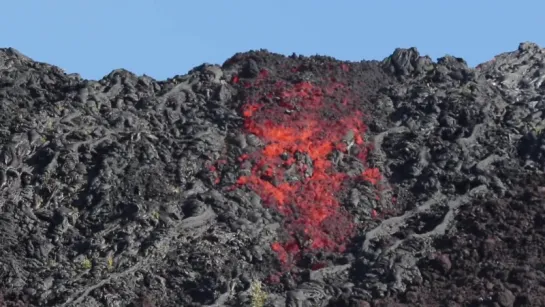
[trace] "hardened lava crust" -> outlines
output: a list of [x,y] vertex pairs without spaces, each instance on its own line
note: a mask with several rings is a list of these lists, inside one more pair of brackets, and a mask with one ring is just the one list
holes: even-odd
[[249,306],[253,307],[368,306],[545,306],[545,50],[528,42],[472,69],[463,59],[448,55],[435,61],[413,49],[397,49],[383,61],[342,62],[326,56],[285,56],[262,50],[236,54],[222,65],[203,64],[184,74],[160,82],[119,68],[100,80],[87,80],[48,64],[34,61],[12,48],[0,49],[0,306]]

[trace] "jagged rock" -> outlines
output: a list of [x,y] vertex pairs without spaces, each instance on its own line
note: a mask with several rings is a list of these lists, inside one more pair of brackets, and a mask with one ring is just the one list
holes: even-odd
[[515,51],[502,54],[472,69],[463,59],[448,55],[435,62],[414,48],[396,50],[384,61],[341,62],[329,57],[282,56],[263,50],[236,54],[222,65],[202,64],[185,75],[161,81],[119,69],[94,82],[45,63],[36,62],[12,48],[0,50],[0,304],[39,306],[236,306],[252,304],[267,306],[464,306],[468,305],[545,306],[540,256],[545,248],[545,138],[545,52],[538,45],[526,42]]

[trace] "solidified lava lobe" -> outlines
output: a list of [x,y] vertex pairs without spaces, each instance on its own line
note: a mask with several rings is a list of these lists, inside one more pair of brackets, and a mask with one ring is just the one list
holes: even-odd
[[[362,136],[366,130],[361,114],[342,93],[344,86],[339,83],[326,84],[319,87],[309,82],[303,82],[293,85],[282,82],[276,82],[273,87],[263,86],[263,82],[256,82],[253,89],[255,94],[243,107],[242,113],[245,119],[244,127],[246,131],[259,137],[265,142],[263,149],[241,158],[251,160],[253,164],[251,175],[239,178],[238,184],[247,186],[260,195],[265,203],[278,210],[285,218],[285,228],[291,237],[283,243],[275,242],[272,247],[282,263],[286,264],[302,251],[310,251],[320,249],[333,252],[343,252],[347,241],[353,236],[354,227],[350,216],[343,211],[336,195],[341,188],[344,180],[349,179],[347,174],[336,171],[331,155],[336,151],[345,152],[351,147],[363,148]],[[374,181],[379,174],[372,171],[367,171]]]

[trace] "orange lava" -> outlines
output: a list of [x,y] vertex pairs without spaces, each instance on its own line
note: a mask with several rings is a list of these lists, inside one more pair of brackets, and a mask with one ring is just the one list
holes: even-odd
[[[363,148],[363,137],[366,127],[362,121],[362,115],[344,94],[344,85],[337,83],[318,87],[306,81],[293,85],[277,82],[272,90],[267,91],[258,87],[256,96],[249,100],[243,107],[242,113],[245,119],[244,127],[247,133],[251,133],[259,137],[265,144],[258,152],[242,157],[238,161],[249,160],[253,162],[252,175],[238,178],[238,184],[247,186],[260,195],[264,201],[283,215],[290,238],[282,243],[276,242],[271,246],[283,264],[289,263],[303,250],[314,250],[319,249],[335,252],[344,252],[346,243],[354,234],[354,226],[349,215],[345,213],[336,197],[348,175],[337,171],[331,156],[335,151],[346,152],[349,147]],[[380,176],[377,169],[371,169],[362,174],[364,179],[376,183]]]

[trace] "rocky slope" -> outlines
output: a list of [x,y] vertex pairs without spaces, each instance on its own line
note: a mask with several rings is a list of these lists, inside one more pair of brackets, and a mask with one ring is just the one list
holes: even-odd
[[470,69],[463,59],[447,56],[435,62],[413,49],[398,49],[384,61],[341,62],[329,57],[280,56],[263,50],[237,54],[220,66],[203,64],[184,75],[161,81],[117,69],[99,81],[84,80],[76,74],[68,75],[56,67],[34,61],[11,48],[0,50],[0,305],[11,306],[545,306],[545,201],[545,113],[545,51],[533,43],[522,43],[517,50],[496,56],[493,60]]

